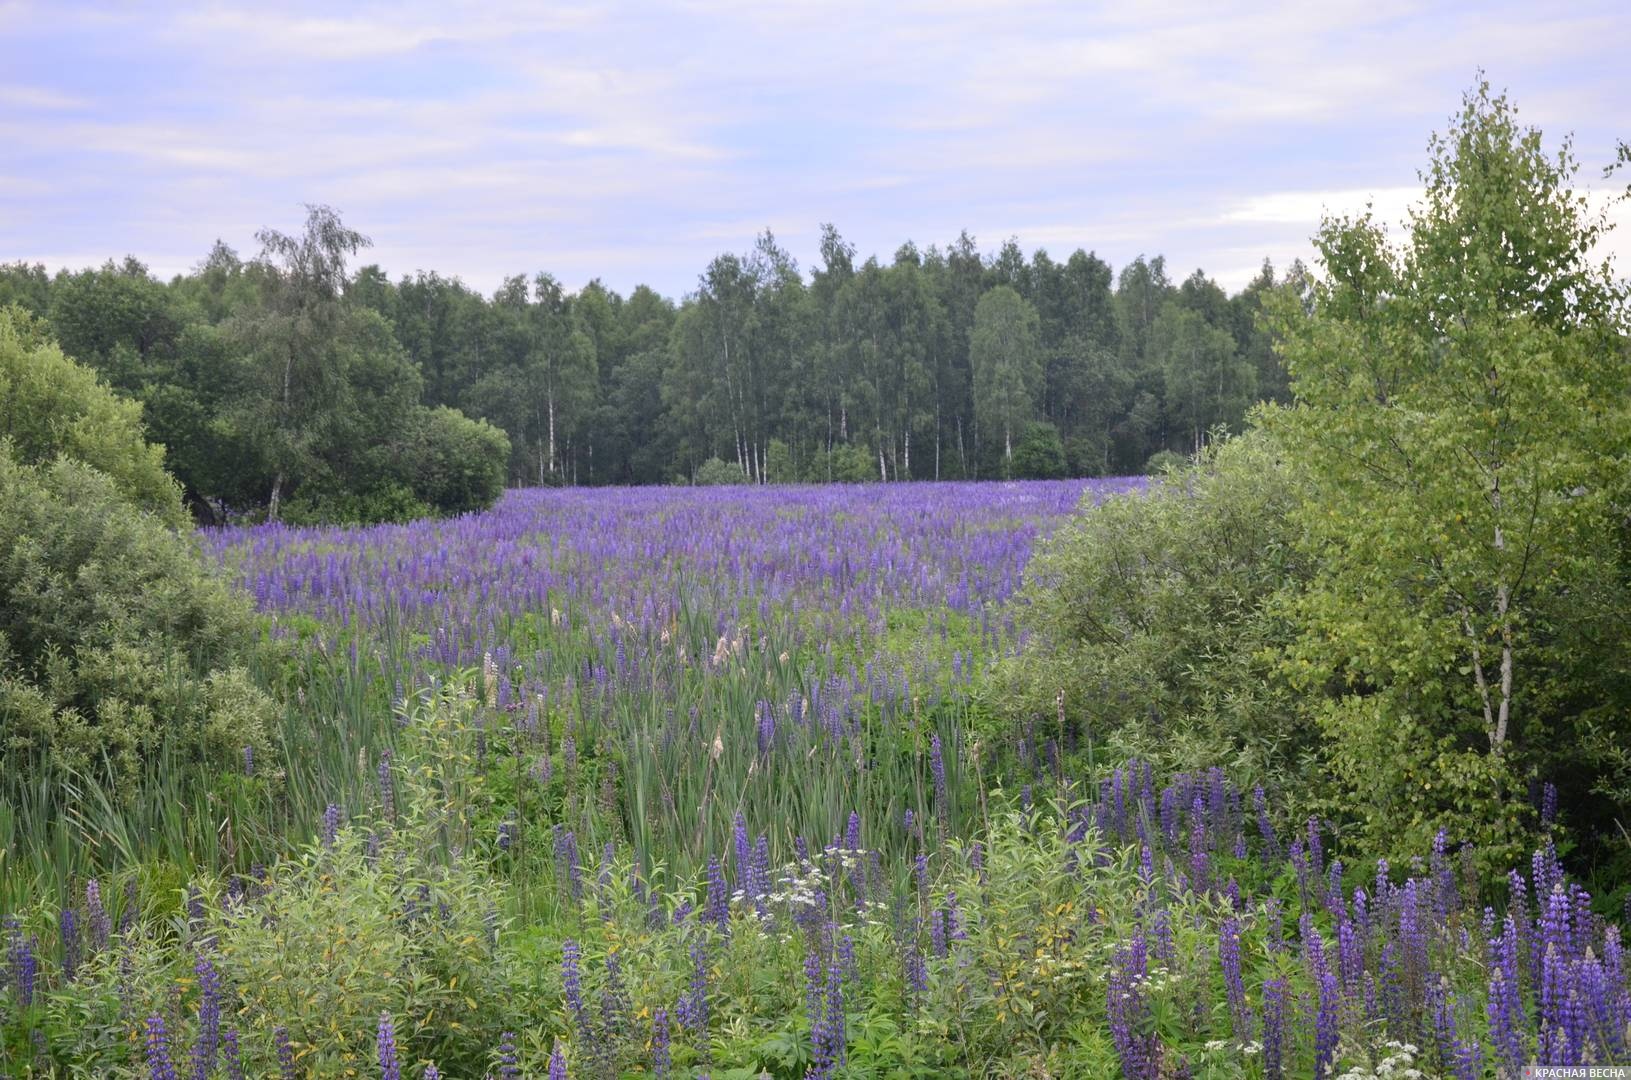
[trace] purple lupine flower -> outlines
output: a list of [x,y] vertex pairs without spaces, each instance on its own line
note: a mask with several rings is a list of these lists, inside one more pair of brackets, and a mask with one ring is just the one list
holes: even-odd
[[1219,954],[1236,1042],[1241,1045],[1249,1041],[1255,1030],[1255,1022],[1247,1002],[1241,964],[1240,935],[1240,923],[1235,917],[1229,916],[1222,921],[1219,928]]
[[672,1063],[670,1046],[671,1038],[668,1009],[659,1006],[654,1013],[652,1023],[652,1061],[653,1071],[658,1080],[665,1080],[669,1075]]
[[1283,1080],[1283,1056],[1285,1041],[1285,1022],[1288,988],[1283,979],[1269,979],[1263,986],[1262,1006],[1263,1010],[1263,1067],[1265,1080]]
[[944,958],[947,954],[946,921],[945,911],[940,908],[935,908],[930,913],[929,921],[930,941],[932,955],[938,958]]
[[64,907],[61,911],[59,919],[59,935],[63,951],[63,974],[67,981],[73,982],[80,962],[81,938],[77,913],[70,907]]
[[440,1074],[433,1062],[426,1065],[422,1078],[422,1080],[441,1080]]
[[1257,824],[1263,843],[1264,862],[1272,864],[1280,859],[1280,846],[1267,810],[1267,802],[1263,788],[1257,785],[1253,792],[1253,802],[1257,817]]
[[574,901],[581,901],[583,894],[581,864],[577,842],[574,833],[558,824],[553,827],[554,837],[553,848],[558,880],[565,882]]
[[959,941],[966,940],[967,935],[955,892],[948,892],[946,910],[947,934],[948,941]]
[[1315,1078],[1321,1080],[1330,1076],[1338,1045],[1341,1001],[1341,993],[1337,978],[1322,962],[1316,974],[1316,984],[1318,995],[1315,1023]]
[[557,1040],[552,1050],[548,1063],[547,1080],[568,1080],[568,1072],[565,1057],[560,1044]]
[[707,1045],[706,1032],[708,1017],[708,978],[705,943],[699,938],[691,943],[689,952],[692,963],[692,972],[688,993],[682,996],[676,1010],[677,1019],[687,1031],[693,1033],[693,1040],[699,1047]]
[[847,851],[861,851],[861,821],[858,812],[852,810],[848,818],[844,840],[844,846]]
[[498,1051],[499,1065],[498,1076],[507,1080],[512,1080],[521,1076],[522,1071],[519,1065],[514,1032],[506,1031],[501,1034]]
[[915,918],[904,943],[904,966],[906,986],[916,1008],[917,1000],[927,991],[927,974],[925,961],[919,943],[919,928]]
[[920,853],[914,859],[914,878],[920,898],[926,899],[928,894],[928,865],[926,855]]
[[1355,994],[1359,987],[1364,961],[1364,952],[1359,930],[1353,922],[1345,918],[1339,922],[1337,929],[1338,951],[1338,967],[1343,987],[1349,995]]
[[834,1063],[841,1066],[847,1063],[847,1034],[842,982],[842,975],[836,965],[829,965],[827,971],[825,1020],[826,1024],[826,1056]]
[[163,1017],[156,1014],[147,1018],[146,1055],[150,1080],[178,1080],[171,1056],[170,1040]]
[[756,727],[758,751],[762,755],[768,755],[774,743],[776,725],[773,711],[771,706],[768,702],[760,701],[757,708],[757,723]]
[[1170,964],[1176,960],[1176,946],[1174,938],[1170,912],[1164,908],[1156,911],[1152,920],[1154,933],[1156,958],[1165,963]]
[[628,1030],[628,1018],[631,1004],[621,971],[621,956],[615,951],[609,951],[605,960],[606,984],[600,995],[601,1030],[608,1039],[614,1042],[621,1041]]
[[19,1006],[26,1008],[32,1004],[38,968],[37,958],[32,940],[23,935],[19,922],[14,918],[8,918],[5,925],[8,930],[8,965],[10,970],[11,982]]
[[500,851],[509,852],[513,844],[516,830],[516,823],[513,816],[508,816],[498,824],[496,843]]
[[388,1013],[382,1012],[378,1024],[376,1039],[376,1050],[381,1080],[402,1080],[401,1067],[399,1062],[393,1021]]
[[562,963],[561,967],[564,999],[570,1014],[575,1018],[580,1017],[584,1011],[582,994],[580,964],[581,954],[577,941],[566,939],[562,945]]
[[203,895],[200,889],[190,885],[187,890],[186,908],[188,930],[195,935],[202,929],[206,918],[206,912]]
[[748,891],[748,881],[752,858],[750,841],[745,816],[740,809],[735,812],[733,823],[733,839],[735,862],[736,881],[738,889],[746,895]]
[[806,1013],[813,1031],[820,1022],[824,1012],[824,971],[821,959],[814,949],[806,950],[803,965],[806,995]]
[[199,1030],[192,1054],[192,1063],[195,1080],[206,1080],[215,1065],[220,1038],[221,1004],[221,987],[219,975],[207,958],[200,956],[195,963],[194,971],[198,978],[200,993],[198,1020]]
[[722,933],[729,933],[729,896],[722,868],[716,855],[710,856],[707,866],[706,900],[704,914],[704,920],[716,926]]
[[1113,1041],[1121,1061],[1124,1076],[1130,1080],[1156,1080],[1159,1073],[1159,1055],[1156,1036],[1150,1023],[1145,988],[1148,977],[1147,949],[1142,927],[1136,927],[1132,939],[1116,950],[1107,979],[1107,1013]]
[[1556,819],[1557,807],[1557,789],[1552,782],[1548,781],[1543,784],[1540,819],[1543,826],[1551,826]]
[[228,1080],[246,1080],[246,1071],[242,1060],[238,1033],[235,1028],[228,1028],[221,1034],[221,1046],[222,1056]]
[[770,862],[768,836],[761,833],[755,842],[750,865],[749,894],[760,914],[766,914],[764,899],[770,894]]
[[274,1042],[280,1073],[280,1080],[297,1080],[298,1076],[294,1052],[287,1028],[283,1026],[277,1026],[274,1031]]
[[255,770],[254,749],[252,745],[245,745],[242,750],[243,766],[243,773],[246,778],[253,778],[255,774]]
[[86,911],[91,947],[94,952],[101,952],[108,947],[111,935],[112,925],[110,917],[104,905],[99,882],[94,877],[87,881],[85,889],[86,899]]
[[853,984],[858,983],[859,975],[853,938],[849,935],[844,935],[839,938],[836,950],[839,970],[844,980]]
[[336,804],[330,803],[326,808],[323,816],[322,831],[322,842],[324,847],[332,849],[336,844],[341,815],[340,807]]

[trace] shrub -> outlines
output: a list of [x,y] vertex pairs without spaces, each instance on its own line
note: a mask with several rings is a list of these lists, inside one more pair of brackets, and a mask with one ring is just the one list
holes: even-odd
[[402,476],[417,498],[442,514],[459,514],[488,508],[502,495],[511,446],[507,434],[485,421],[472,419],[457,410],[443,406],[419,410],[403,456]]
[[127,780],[167,742],[185,758],[225,762],[247,745],[264,746],[272,705],[235,663],[252,636],[249,605],[208,573],[188,542],[171,531],[163,517],[132,508],[115,480],[82,463],[64,460],[41,466],[23,465],[0,443],[0,776],[25,780],[43,763],[74,769],[105,771],[116,783]]
[[1170,450],[1161,450],[1150,456],[1145,463],[1143,470],[1144,474],[1153,476],[1159,475],[1171,469],[1178,469],[1187,466],[1191,460],[1188,455]]
[[1058,430],[1052,423],[1037,422],[1027,425],[1015,447],[1012,464],[1012,475],[1018,479],[1059,479],[1069,474],[1063,443]]
[[81,461],[114,479],[125,497],[175,527],[185,522],[178,484],[164,471],[164,449],[144,441],[140,405],[117,397],[92,371],[75,363],[46,337],[42,324],[16,307],[0,309],[0,439],[9,440],[11,458],[24,465],[45,464],[61,456]]
[[749,480],[740,465],[733,462],[726,462],[716,457],[710,457],[697,469],[694,482],[699,486],[745,485]]
[[1112,733],[1168,766],[1189,769],[1221,759],[1240,761],[1258,780],[1291,767],[1308,741],[1292,702],[1266,653],[1282,643],[1285,631],[1264,609],[1275,592],[1306,574],[1289,543],[1288,511],[1297,502],[1295,483],[1267,440],[1254,434],[1208,448],[1196,467],[1175,474],[1143,495],[1111,499],[1082,511],[1041,546],[1027,571],[1020,616],[1034,636],[1030,647],[1001,667],[990,700],[1001,717],[1053,717],[1062,692],[1067,719],[1098,741]]

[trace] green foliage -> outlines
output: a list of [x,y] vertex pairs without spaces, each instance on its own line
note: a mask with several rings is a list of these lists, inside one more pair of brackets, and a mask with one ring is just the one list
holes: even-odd
[[765,468],[767,483],[791,483],[797,480],[797,474],[788,445],[779,439],[771,439],[766,449]]
[[143,436],[140,405],[119,398],[96,378],[95,373],[73,362],[48,340],[45,326],[16,308],[0,309],[0,440],[9,442],[11,459],[22,464],[43,465],[62,458],[82,462],[114,479],[125,498],[174,526],[184,521],[176,485],[164,469],[162,447],[148,445]]
[[152,513],[133,509],[114,480],[75,460],[36,466],[20,465],[0,443],[0,737],[0,769],[10,782],[23,783],[49,769],[77,770],[126,781],[164,747],[186,759],[225,763],[247,746],[266,747],[271,704],[235,664],[252,631],[248,605],[206,570],[189,544]]
[[1021,616],[1035,635],[1032,646],[1001,666],[986,699],[1001,718],[1056,717],[1062,696],[1063,721],[1080,725],[1090,741],[1112,739],[1167,767],[1184,770],[1229,760],[1257,780],[1284,780],[1295,774],[1313,735],[1270,657],[1287,639],[1287,627],[1268,610],[1279,591],[1307,577],[1307,563],[1296,553],[1290,515],[1299,498],[1299,488],[1274,444],[1257,433],[1207,447],[1195,467],[1172,472],[1146,494],[1111,499],[1078,515],[1041,544],[1028,569]]
[[1327,695],[1319,710],[1340,800],[1373,852],[1418,848],[1441,825],[1480,844],[1495,863],[1521,855],[1525,838],[1503,807],[1533,778],[1558,780],[1570,802],[1624,817],[1631,801],[1605,806],[1594,798],[1603,766],[1579,735],[1583,725],[1623,724],[1631,698],[1631,643],[1621,614],[1631,600],[1623,567],[1627,449],[1631,444],[1624,288],[1589,256],[1604,227],[1570,187],[1575,168],[1567,148],[1549,157],[1536,130],[1519,127],[1511,104],[1482,86],[1470,94],[1448,135],[1434,139],[1425,195],[1402,251],[1389,244],[1372,217],[1327,221],[1316,240],[1327,275],[1314,289],[1312,311],[1290,293],[1271,302],[1298,404],[1263,415],[1309,482],[1310,498],[1294,513],[1301,549],[1314,572],[1306,588],[1286,596],[1280,611],[1299,628],[1282,668],[1302,691]]
[[694,484],[701,486],[739,485],[748,483],[748,477],[739,464],[713,457],[702,463],[697,469],[694,475]]
[[1017,479],[1059,479],[1069,475],[1064,447],[1057,428],[1046,421],[1028,423],[1015,447],[1012,466],[1013,476]]
[[970,364],[972,369],[975,416],[990,432],[1001,432],[1005,471],[1012,472],[1015,432],[1033,416],[1043,376],[1039,352],[1040,319],[1035,309],[1010,287],[997,286],[982,296],[976,310],[970,340]]
[[425,504],[444,514],[459,514],[487,508],[502,494],[510,450],[509,439],[501,430],[484,421],[472,420],[456,410],[441,406],[431,409],[418,409],[399,468],[401,477]]
[[1160,476],[1172,470],[1181,469],[1188,465],[1191,460],[1189,455],[1170,450],[1163,450],[1154,454],[1146,461],[1142,470],[1144,474],[1152,476]]

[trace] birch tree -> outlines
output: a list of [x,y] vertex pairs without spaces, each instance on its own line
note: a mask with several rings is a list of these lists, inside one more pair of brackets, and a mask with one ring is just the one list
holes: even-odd
[[1568,147],[1547,155],[1539,131],[1518,126],[1514,108],[1483,85],[1470,94],[1448,133],[1433,140],[1423,202],[1412,212],[1403,244],[1395,245],[1372,215],[1326,221],[1316,240],[1325,275],[1314,290],[1311,312],[1289,291],[1272,304],[1297,406],[1265,413],[1289,455],[1307,470],[1312,496],[1298,515],[1317,572],[1311,588],[1290,607],[1304,631],[1288,659],[1305,685],[1338,690],[1326,716],[1338,778],[1358,791],[1372,824],[1430,821],[1434,813],[1504,814],[1503,800],[1554,734],[1567,634],[1608,580],[1628,451],[1624,291],[1593,253],[1606,225],[1570,186],[1576,169]]

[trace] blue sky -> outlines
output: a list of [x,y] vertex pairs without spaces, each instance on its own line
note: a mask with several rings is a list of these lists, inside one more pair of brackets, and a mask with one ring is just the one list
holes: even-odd
[[[193,266],[219,236],[248,256],[258,227],[298,228],[304,202],[329,203],[376,242],[368,257],[394,274],[435,269],[489,292],[505,274],[548,270],[574,289],[594,276],[625,292],[641,281],[678,297],[716,252],[746,249],[767,226],[807,267],[820,223],[831,220],[861,252],[887,258],[903,240],[945,244],[966,227],[988,252],[1008,236],[1061,257],[1082,246],[1120,266],[1139,254],[1165,254],[1176,278],[1198,267],[1237,289],[1268,255],[1280,264],[1304,255],[1322,209],[1353,210],[1368,197],[1395,219],[1412,198],[1430,131],[1442,128],[1480,66],[1553,141],[1571,130],[1588,185],[1631,131],[1630,14],[1618,3],[1455,5],[1373,2],[1272,4],[880,3],[710,0],[666,5],[509,3],[86,5],[0,0],[0,257],[79,267],[132,253],[166,276]],[[1613,240],[1623,268],[1631,251],[1631,226]]]

